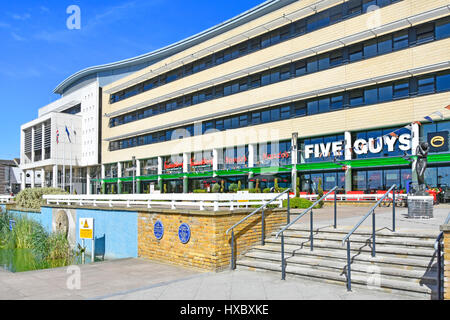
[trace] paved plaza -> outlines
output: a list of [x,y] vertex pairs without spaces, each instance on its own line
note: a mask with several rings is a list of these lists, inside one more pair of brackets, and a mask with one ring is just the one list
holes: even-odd
[[[354,288],[352,292],[347,292],[345,286],[308,280],[288,276],[287,281],[282,281],[277,273],[246,271],[248,270],[225,271],[217,273],[211,272],[204,272],[142,259],[125,259],[79,266],[79,284],[79,288],[73,288],[74,273],[68,273],[69,267],[20,273],[0,272],[0,299],[5,300],[28,299],[42,299],[46,300],[63,299],[106,299],[193,300],[339,300],[360,299],[381,300],[418,299],[407,296],[360,287]],[[441,205],[435,208],[435,218],[428,220],[410,220],[405,217],[407,209],[397,207],[397,230],[413,229],[439,232],[439,228],[450,210],[449,205]],[[338,221],[341,226],[352,226],[368,211],[367,207],[338,206]],[[315,211],[315,223],[317,227],[330,225],[333,215],[333,206]],[[377,229],[390,228],[392,221],[391,208],[380,208],[376,210],[377,218]],[[308,217],[304,217],[304,223],[308,223]]]

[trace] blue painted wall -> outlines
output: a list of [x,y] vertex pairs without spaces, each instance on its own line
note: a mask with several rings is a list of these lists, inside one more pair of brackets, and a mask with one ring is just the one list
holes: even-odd
[[9,214],[10,213],[18,217],[26,217],[30,219],[34,220],[40,223],[44,228],[47,232],[51,233],[52,231],[52,209],[50,208],[42,208],[40,213],[36,212],[29,212],[14,210],[9,210]]
[[[138,212],[118,211],[88,210],[89,209],[77,209],[76,213],[77,235],[77,243],[81,244],[82,242],[79,238],[79,219],[84,218],[94,218],[94,234],[96,241],[96,256],[104,255],[107,259],[130,258],[134,258],[138,257]],[[87,252],[91,252],[91,240],[85,240],[85,245],[87,248]]]

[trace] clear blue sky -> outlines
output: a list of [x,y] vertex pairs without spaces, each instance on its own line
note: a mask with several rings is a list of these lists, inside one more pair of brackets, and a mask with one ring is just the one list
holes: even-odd
[[[88,67],[112,62],[147,53],[186,38],[231,18],[263,2],[263,0],[134,0],[91,0],[75,1],[55,0],[49,1],[22,0],[18,1],[2,1],[2,10],[0,14],[0,36],[2,43],[0,54],[0,104],[2,118],[0,128],[0,159],[9,159],[20,156],[20,126],[36,118],[38,109],[57,99],[56,95],[52,94],[54,88],[65,78],[78,71]],[[78,5],[81,10],[81,30],[67,30],[66,21],[69,16],[65,11],[69,5]]]

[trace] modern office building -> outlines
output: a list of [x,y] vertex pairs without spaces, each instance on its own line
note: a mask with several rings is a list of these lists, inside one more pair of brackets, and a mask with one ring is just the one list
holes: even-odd
[[[450,105],[450,6],[449,1],[384,0],[318,1],[287,1],[281,8],[273,8],[261,16],[254,17],[251,11],[209,30],[220,33],[200,41],[202,34],[183,41],[184,49],[146,68],[103,87],[102,150],[102,181],[106,193],[132,193],[134,183],[137,193],[149,192],[158,186],[163,192],[190,192],[224,182],[225,189],[232,183],[241,183],[242,188],[272,187],[277,177],[279,187],[298,184],[302,192],[314,191],[321,179],[325,191],[337,185],[347,191],[366,191],[385,190],[394,183],[404,190],[413,178],[409,156],[414,155],[421,140],[431,144],[427,182],[431,187],[450,185],[450,153],[448,147],[450,111],[444,107]],[[220,31],[223,25],[233,25],[232,29]]]
[[13,160],[0,160],[0,195],[11,194],[11,193],[15,194],[20,191],[21,175],[20,169],[18,167],[19,159],[15,159]]

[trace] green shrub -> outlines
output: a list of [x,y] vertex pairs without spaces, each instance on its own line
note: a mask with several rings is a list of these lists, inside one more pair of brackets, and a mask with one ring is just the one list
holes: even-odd
[[[322,186],[322,180],[320,177],[318,184],[318,195],[319,199],[323,197],[324,195],[323,187]],[[324,202],[323,200],[319,202],[318,207],[321,208],[324,206]]]
[[[306,209],[310,207],[313,203],[313,202],[307,199],[296,197],[290,199],[290,206],[291,208],[300,209]],[[283,200],[283,207],[286,207],[287,209],[287,199],[285,200]]]
[[217,183],[215,183],[212,188],[212,190],[211,188],[212,193],[219,193],[221,189],[221,186]]
[[236,190],[241,191],[242,189],[242,185],[241,181],[238,181],[238,189]]
[[236,193],[237,192],[239,187],[238,188],[238,184],[234,183],[233,183],[231,184],[230,184],[229,188],[228,188],[230,192]]
[[205,189],[197,189],[192,191],[194,192],[192,193],[207,193],[207,190]]
[[33,189],[26,189],[22,191],[17,195],[16,199],[16,203],[19,207],[23,208],[28,209],[40,210],[41,206],[46,204],[46,202],[43,198],[43,195],[52,195],[69,194],[62,189],[54,188],[35,188]]
[[271,192],[271,188],[265,188],[263,191],[263,193],[270,193]]

